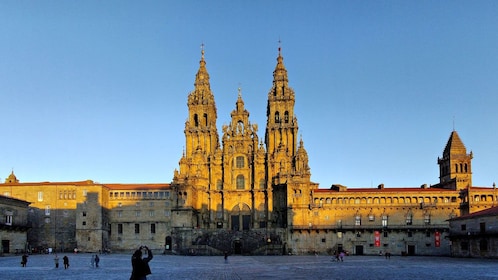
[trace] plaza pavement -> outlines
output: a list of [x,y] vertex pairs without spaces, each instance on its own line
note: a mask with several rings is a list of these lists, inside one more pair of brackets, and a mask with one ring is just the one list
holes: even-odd
[[[498,279],[498,260],[481,259],[413,256],[404,257],[394,256],[387,260],[380,256],[350,256],[345,258],[344,262],[332,262],[330,256],[229,256],[226,262],[222,256],[185,256],[155,255],[150,265],[153,274],[148,276],[148,280],[171,279],[211,279],[215,280],[232,279],[244,280],[255,279],[270,279],[274,280],[285,279],[389,279],[483,279]],[[59,254],[60,264],[58,270],[54,266],[53,255],[29,255],[27,267],[20,267],[21,256],[6,256],[0,257],[0,280],[13,279],[34,280],[55,279],[87,280],[94,279],[115,280],[119,279],[128,280],[131,272],[130,258],[132,254],[120,254],[100,255],[100,268],[92,268],[90,264],[91,254],[67,254],[70,260],[70,269],[64,270],[62,263],[63,254]]]

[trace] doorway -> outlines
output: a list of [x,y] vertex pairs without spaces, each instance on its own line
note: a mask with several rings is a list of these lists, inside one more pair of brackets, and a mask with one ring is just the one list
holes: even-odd
[[355,255],[364,255],[364,249],[363,245],[356,245],[355,248]]

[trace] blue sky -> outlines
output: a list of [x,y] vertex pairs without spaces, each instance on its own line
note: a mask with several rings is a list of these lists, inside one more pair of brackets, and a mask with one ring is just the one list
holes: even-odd
[[302,138],[309,155],[312,179],[324,189],[335,183],[356,187],[374,187],[381,183],[388,187],[416,187],[439,182],[437,159],[455,127],[469,151],[473,151],[473,180],[475,186],[491,186],[498,176],[498,1],[116,1],[0,1],[0,93],[2,134],[0,145],[0,178],[3,182],[13,169],[21,182],[94,180],[103,183],[155,183],[170,182],[185,145],[183,129],[187,114],[187,95],[193,88],[194,77],[199,65],[201,43],[205,43],[205,56],[218,111],[218,126],[229,123],[239,86],[252,122],[259,125],[259,138],[264,139],[267,94],[270,89],[280,40],[290,82],[296,93],[296,113]]

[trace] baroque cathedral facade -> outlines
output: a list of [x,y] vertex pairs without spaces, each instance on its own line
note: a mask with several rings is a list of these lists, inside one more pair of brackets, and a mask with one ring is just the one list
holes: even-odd
[[27,241],[20,250],[49,248],[65,251],[75,248],[85,251],[127,251],[144,244],[157,251],[165,253],[203,255],[221,254],[226,251],[236,254],[296,254],[329,253],[343,251],[358,255],[385,253],[414,255],[450,255],[452,251],[448,220],[495,206],[497,198],[494,187],[477,187],[472,185],[472,152],[468,153],[457,132],[453,130],[438,162],[440,175],[438,184],[407,188],[349,188],[341,185],[333,185],[329,188],[319,188],[318,183],[312,182],[304,141],[298,137],[298,122],[294,111],[295,93],[290,86],[280,47],[268,97],[264,139],[258,136],[258,126],[251,123],[240,90],[228,125],[223,125],[220,135],[217,125],[217,111],[203,50],[193,89],[187,96],[188,117],[185,123],[185,149],[171,183],[131,184],[100,184],[92,181],[21,183],[12,172],[0,187],[1,194],[30,202],[28,217],[30,224]]

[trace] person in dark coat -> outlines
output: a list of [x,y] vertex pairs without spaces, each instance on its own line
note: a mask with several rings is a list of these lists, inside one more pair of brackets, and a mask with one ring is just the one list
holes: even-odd
[[69,258],[66,256],[64,256],[63,259],[64,269],[67,269],[69,266]]
[[[130,279],[131,280],[147,280],[146,276],[152,273],[150,269],[149,264],[148,264],[153,257],[151,250],[146,246],[143,246],[136,250],[131,259],[132,267],[132,273]],[[142,249],[145,249],[147,252],[147,257],[143,258],[142,257]]]
[[28,255],[24,254],[22,256],[21,263],[22,267],[26,267],[28,259]]

